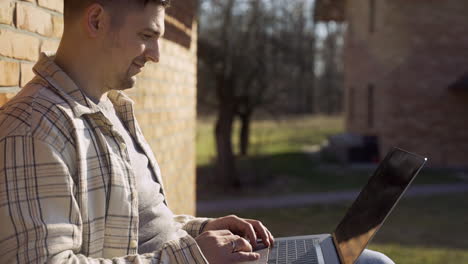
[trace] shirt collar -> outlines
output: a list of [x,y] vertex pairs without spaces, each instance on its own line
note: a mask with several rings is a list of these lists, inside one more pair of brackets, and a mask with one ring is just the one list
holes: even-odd
[[[42,52],[38,61],[33,68],[33,71],[48,82],[54,90],[64,98],[71,107],[76,117],[79,117],[85,114],[93,114],[101,111],[99,107],[87,96],[82,91],[76,84],[54,61],[55,53],[47,52]],[[121,91],[108,91],[108,96],[116,108],[119,113],[119,108],[126,108],[133,105],[133,101]]]

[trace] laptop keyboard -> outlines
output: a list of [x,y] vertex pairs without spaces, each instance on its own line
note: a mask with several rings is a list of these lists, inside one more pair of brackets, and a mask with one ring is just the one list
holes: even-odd
[[319,240],[309,239],[296,239],[298,240],[277,241],[274,247],[270,249],[268,264],[318,264],[317,253],[314,245],[319,243]]

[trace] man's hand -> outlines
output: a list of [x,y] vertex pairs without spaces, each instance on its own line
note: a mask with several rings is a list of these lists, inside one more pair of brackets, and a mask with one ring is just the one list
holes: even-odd
[[253,261],[259,259],[260,255],[252,252],[252,248],[248,241],[241,237],[234,234],[228,230],[219,230],[217,231],[210,231],[204,232],[195,238],[195,239],[203,254],[205,256],[209,263],[235,263],[247,261]]
[[257,237],[259,237],[262,241],[265,246],[269,247],[273,246],[274,238],[271,233],[260,221],[248,219],[243,219],[238,217],[234,215],[227,216],[210,220],[204,227],[203,231],[218,230],[228,230],[235,234],[248,239],[253,248],[257,248]]

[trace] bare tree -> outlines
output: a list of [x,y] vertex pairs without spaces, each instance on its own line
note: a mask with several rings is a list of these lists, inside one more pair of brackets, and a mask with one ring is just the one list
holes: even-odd
[[199,45],[200,67],[205,76],[201,79],[207,87],[199,87],[199,99],[216,104],[217,115],[215,133],[217,156],[216,166],[218,175],[226,184],[240,188],[240,180],[237,173],[231,139],[234,121],[238,118],[241,124],[239,136],[240,154],[247,155],[249,143],[250,126],[253,115],[259,109],[271,110],[281,105],[294,105],[298,111],[311,111],[314,79],[314,35],[313,24],[306,14],[306,0],[288,1],[282,0],[205,0],[201,15]]

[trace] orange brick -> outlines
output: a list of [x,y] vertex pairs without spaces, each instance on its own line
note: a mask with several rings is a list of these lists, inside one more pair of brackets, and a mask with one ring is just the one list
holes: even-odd
[[8,99],[4,96],[5,95],[0,93],[0,106],[3,106],[7,101],[8,103]]
[[27,35],[23,34],[0,28],[0,55],[8,57],[12,57],[18,59],[22,59],[32,61],[36,61],[38,58],[39,45],[39,41],[37,38]]
[[63,13],[64,6],[63,3],[65,1],[61,0],[38,0],[38,4],[43,7],[53,10],[58,12]]
[[58,48],[60,42],[57,40],[43,40],[41,45],[40,50],[42,52],[47,51],[56,52]]
[[6,93],[2,93],[1,88],[0,91],[0,106],[2,106],[12,98],[16,95],[16,93],[12,93],[10,92]]
[[2,0],[2,2],[0,2],[0,24],[6,24],[11,25],[13,22],[13,15],[14,5],[13,1],[9,0]]
[[61,16],[54,16],[52,17],[53,25],[53,36],[57,38],[61,38],[63,33],[64,26],[63,17]]
[[36,7],[29,4],[18,2],[16,11],[17,19],[17,26],[18,28],[26,30],[46,36],[50,36],[54,33],[52,21],[52,15],[41,9]]
[[23,87],[35,76],[34,72],[32,70],[34,64],[30,63],[21,63],[21,75],[20,86]]
[[0,73],[1,71],[0,78],[0,86],[18,86],[19,82],[19,78],[20,74],[19,69],[19,64],[16,62],[14,62],[0,61]]

